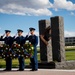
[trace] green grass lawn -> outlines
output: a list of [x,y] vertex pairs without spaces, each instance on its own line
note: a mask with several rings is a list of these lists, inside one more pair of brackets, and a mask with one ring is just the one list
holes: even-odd
[[[75,48],[65,48],[65,54],[66,60],[75,60]],[[12,67],[18,67],[19,63],[18,64],[18,59],[13,59],[12,62]],[[5,66],[5,60],[4,59],[0,59],[0,68],[6,67]],[[30,64],[30,60],[29,59],[25,59],[25,63],[26,65]],[[40,53],[37,54],[38,58],[38,61],[40,61]],[[38,49],[38,51],[39,51],[39,50]]]
[[66,51],[66,60],[75,60],[75,51]]
[[75,47],[71,48],[65,48],[66,52],[65,57],[66,55],[66,60],[75,60]]
[[[13,59],[12,62],[12,67],[18,67],[19,63],[18,64],[18,59]],[[5,60],[4,59],[0,59],[0,68],[5,67]],[[29,64],[30,62],[29,58],[28,60],[27,58],[25,61],[25,64]]]

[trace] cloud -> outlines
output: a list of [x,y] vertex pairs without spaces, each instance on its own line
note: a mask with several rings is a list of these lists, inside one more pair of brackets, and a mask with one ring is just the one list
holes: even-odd
[[57,12],[59,10],[56,8],[53,9]]
[[[17,15],[21,15],[36,16],[52,16],[53,14],[51,10],[49,9],[54,9],[56,12],[60,9],[64,9],[70,11],[74,11],[75,9],[75,4],[70,0],[71,1],[63,0],[54,0],[54,1],[53,5],[50,1],[51,0],[36,0],[38,1],[34,0],[0,0],[0,13],[13,14]],[[71,14],[73,14],[72,12]]]
[[56,8],[58,9],[62,9],[71,10],[69,11],[74,10],[75,10],[75,4],[73,2],[65,0],[54,0],[54,5],[53,6],[56,10]]
[[71,12],[70,15],[75,16],[75,13],[73,12]]
[[49,0],[44,0],[46,1],[40,0],[35,1],[37,0],[0,0],[0,13],[14,14],[21,15],[30,15],[28,16],[33,15],[37,16],[42,15],[51,16],[52,14],[52,12],[47,8],[51,8],[52,7],[52,3],[49,2]]
[[65,31],[64,34],[65,32],[65,37],[75,37],[75,32],[69,31]]

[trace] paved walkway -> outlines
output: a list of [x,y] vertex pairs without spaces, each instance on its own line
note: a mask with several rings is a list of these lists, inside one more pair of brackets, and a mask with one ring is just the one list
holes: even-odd
[[0,75],[75,75],[75,70],[63,70],[51,69],[40,69],[37,71],[33,71],[35,72],[30,71],[30,69],[26,69],[25,71],[15,71],[18,69],[13,69],[12,71],[8,72],[1,71],[4,69],[0,69]]

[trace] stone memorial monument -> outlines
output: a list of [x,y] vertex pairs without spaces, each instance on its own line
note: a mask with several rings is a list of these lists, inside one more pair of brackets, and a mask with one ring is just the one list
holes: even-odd
[[[49,45],[45,45],[45,44],[40,38],[40,55],[41,57],[40,58],[42,62],[48,62],[52,61],[52,51],[51,40],[48,41]],[[46,35],[44,33],[46,28],[50,26],[51,26],[51,24],[50,20],[40,20],[39,23],[39,35],[43,35],[41,34]],[[49,34],[50,33],[46,33],[47,37]]]
[[51,17],[51,22],[52,36],[52,45],[53,57],[53,61],[57,61],[60,62],[65,60],[65,46],[64,33],[64,24],[63,17],[57,16],[55,17]]
[[[40,53],[41,57],[40,55],[41,62],[39,63],[39,67],[42,68],[50,68],[65,69],[75,69],[75,61],[66,61],[65,58],[65,47],[64,32],[64,22],[63,17],[59,16],[54,16],[56,17],[51,17],[50,20],[40,20],[39,23],[39,35],[43,34],[43,33],[48,26],[52,27],[51,28],[51,40],[48,41],[50,41],[49,44],[51,45],[47,46],[46,46],[44,42],[40,39]],[[45,34],[48,35],[49,35],[49,33]]]

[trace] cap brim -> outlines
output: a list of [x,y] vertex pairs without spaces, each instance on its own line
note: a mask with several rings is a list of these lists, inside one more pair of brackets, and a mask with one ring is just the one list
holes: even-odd
[[12,32],[9,30],[5,30],[6,34],[8,32]]
[[29,28],[30,31],[34,30],[35,32],[35,28]]

